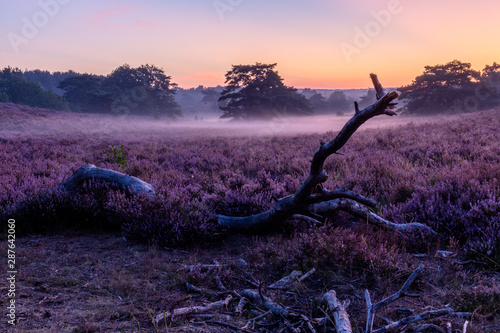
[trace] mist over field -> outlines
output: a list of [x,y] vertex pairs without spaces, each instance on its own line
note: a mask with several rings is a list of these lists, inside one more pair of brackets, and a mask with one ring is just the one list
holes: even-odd
[[[319,115],[292,117],[281,116],[273,120],[235,121],[221,119],[216,116],[206,116],[195,119],[191,117],[185,117],[174,120],[162,119],[156,119],[144,116],[89,114],[78,114],[34,108],[6,103],[0,103],[0,116],[3,120],[0,124],[0,137],[6,138],[24,136],[52,136],[74,134],[88,135],[101,134],[124,136],[131,134],[196,137],[201,136],[242,136],[265,138],[275,136],[287,136],[305,134],[324,133],[329,131],[338,132],[352,115]],[[378,129],[403,125],[410,123],[417,123],[439,121],[444,116],[425,117],[407,116],[381,117],[375,118],[363,125],[359,130],[372,129]]]

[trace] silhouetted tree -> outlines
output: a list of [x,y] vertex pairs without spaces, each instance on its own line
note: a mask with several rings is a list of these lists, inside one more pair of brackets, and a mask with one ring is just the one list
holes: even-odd
[[166,75],[162,69],[148,64],[135,68],[126,64],[119,67],[106,77],[89,74],[82,74],[66,78],[60,83],[59,88],[65,91],[64,96],[70,103],[72,110],[80,112],[127,114],[147,115],[176,117],[181,115],[181,110],[174,98],[176,84],[171,82],[171,77]]
[[213,111],[217,113],[218,107],[218,100],[222,93],[215,88],[207,88],[201,91],[201,92],[203,96],[202,101],[202,103],[210,105]]
[[370,88],[369,88],[366,94],[362,96],[361,97],[358,103],[360,108],[364,108],[372,104],[374,103],[372,102],[377,100],[376,96],[376,92],[374,89]]
[[39,83],[28,80],[23,76],[23,72],[17,68],[5,67],[0,73],[0,100],[25,105],[60,110],[68,110],[68,104],[58,95],[51,91],[45,91]]
[[176,117],[182,115],[181,110],[174,97],[176,84],[171,82],[171,77],[166,75],[163,70],[153,65],[146,64],[137,68],[133,68],[126,64],[117,68],[109,75],[105,79],[102,86],[104,91],[113,93],[115,97],[111,107],[113,113],[148,114],[156,116],[163,116]]
[[79,74],[79,75],[66,78],[57,86],[65,92],[63,96],[69,103],[71,110],[76,112],[99,113],[106,113],[110,112],[114,94],[105,92],[100,88],[104,80],[104,77],[90,74]]
[[448,110],[454,110],[451,112],[456,112],[463,109],[454,107],[468,104],[468,98],[474,101],[477,83],[480,78],[480,73],[471,69],[471,64],[455,60],[444,65],[426,66],[423,74],[415,78],[412,84],[398,89],[402,92],[400,99],[409,101],[406,105],[406,110],[411,113],[426,114],[437,113],[441,113]]
[[272,118],[280,114],[299,115],[311,113],[312,110],[307,100],[304,96],[297,93],[297,89],[283,85],[283,80],[275,70],[276,64],[265,64],[257,63],[254,65],[233,65],[231,70],[226,73],[226,87],[219,98],[219,102],[228,104],[219,108],[224,112],[221,118],[244,119],[257,119],[262,118],[267,119]]
[[483,105],[487,107],[497,107],[500,103],[500,64],[495,63],[492,65],[486,65],[481,73],[480,84],[476,89],[476,95]]
[[353,108],[351,102],[343,91],[337,90],[339,91],[334,91],[329,97],[327,101],[328,108],[332,111],[333,111],[338,115],[342,115],[347,111],[352,111]]
[[328,107],[328,106],[327,102],[325,98],[322,94],[316,92],[308,98],[309,103],[312,107],[316,114],[317,113],[323,113],[327,111]]
[[65,79],[72,76],[76,76],[81,75],[73,71],[61,72],[48,72],[50,71],[35,69],[37,70],[28,70],[24,71],[23,76],[27,79],[34,82],[39,82],[45,91],[49,91],[50,90],[54,92],[59,96],[63,96],[64,90],[58,88],[59,84]]

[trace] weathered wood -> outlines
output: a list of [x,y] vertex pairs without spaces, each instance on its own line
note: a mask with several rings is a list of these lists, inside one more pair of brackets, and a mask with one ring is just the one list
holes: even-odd
[[304,272],[295,270],[288,275],[284,277],[278,281],[269,285],[270,290],[271,289],[283,289],[292,284],[298,281],[298,278],[302,276]]
[[257,290],[247,289],[241,292],[241,295],[245,297],[250,300],[254,301],[265,309],[271,311],[272,314],[279,316],[287,317],[290,313],[289,309],[280,305],[275,304],[272,300],[264,296],[262,298],[260,294]]
[[346,310],[345,305],[337,299],[335,290],[329,290],[323,297],[328,306],[330,311],[333,315],[335,326],[338,333],[352,333],[352,329],[349,317]]
[[245,307],[248,302],[248,299],[245,297],[241,297],[237,306],[235,310],[235,313],[239,316],[241,316]]
[[365,296],[367,307],[367,312],[368,310],[367,317],[366,328],[365,333],[371,333],[373,329],[373,323],[375,315],[376,310],[393,302],[401,297],[405,296],[407,290],[416,278],[419,273],[423,270],[424,266],[423,264],[420,264],[414,272],[410,276],[401,288],[394,294],[384,299],[377,303],[373,304],[371,301],[370,296],[368,290],[365,290]]
[[[377,101],[361,111],[355,102],[356,111],[352,118],[348,121],[334,139],[321,145],[314,153],[311,163],[309,175],[301,184],[294,194],[281,198],[268,210],[258,214],[244,217],[234,217],[218,215],[219,226],[236,230],[244,230],[262,228],[276,223],[280,223],[292,216],[307,216],[316,214],[320,212],[330,212],[337,209],[341,209],[357,216],[368,211],[360,205],[376,208],[376,202],[344,189],[338,189],[331,191],[325,190],[321,185],[329,178],[323,169],[326,159],[333,154],[337,153],[364,122],[378,115],[386,115],[393,116],[397,114],[391,109],[397,104],[392,102],[398,97],[398,93],[394,91],[386,94],[383,89],[376,75],[370,74],[373,83],[377,94]],[[419,223],[400,225],[392,223],[381,218],[373,212],[369,212],[367,222],[394,230],[407,231],[412,227],[431,229]],[[319,193],[313,190],[320,188]],[[340,199],[347,199],[343,201],[335,201]],[[351,202],[359,203],[355,205]]]
[[433,330],[442,333],[447,333],[445,330],[438,326],[433,324],[420,324],[422,325],[418,325],[410,327],[409,329],[402,332],[402,333],[415,332],[429,332],[429,330]]
[[409,324],[423,320],[434,318],[446,315],[453,313],[452,309],[447,308],[438,310],[425,312],[414,316],[407,317],[395,322],[374,331],[372,333],[384,333],[393,332],[402,327]]
[[299,283],[305,280],[306,279],[307,279],[311,276],[316,272],[316,268],[313,268],[299,278],[297,282]]
[[400,289],[394,294],[376,303],[372,303],[368,290],[365,291],[365,295],[368,312],[365,333],[379,333],[392,332],[406,325],[427,319],[434,318],[445,315],[452,314],[453,310],[449,308],[426,312],[416,315],[406,317],[398,321],[389,324],[379,329],[373,331],[373,322],[375,315],[375,311],[391,303],[404,296],[414,296],[406,293],[407,291],[418,275],[423,269],[425,265],[420,264],[416,270],[412,273]]
[[223,309],[228,303],[231,299],[233,297],[229,295],[224,301],[219,301],[215,302],[202,306],[196,306],[180,308],[176,309],[171,312],[162,313],[158,314],[155,318],[156,324],[166,319],[168,320],[172,320],[176,317],[181,316],[197,314],[209,312],[214,310]]
[[93,181],[106,184],[112,188],[118,189],[129,195],[136,195],[143,192],[149,196],[154,196],[155,194],[154,186],[138,178],[108,169],[100,168],[90,164],[91,165],[86,165],[80,168],[69,178],[58,186],[58,188],[68,192],[73,192],[79,190],[86,181]]

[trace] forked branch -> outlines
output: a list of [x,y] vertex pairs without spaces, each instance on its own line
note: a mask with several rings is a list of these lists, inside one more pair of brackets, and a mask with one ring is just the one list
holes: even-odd
[[[376,202],[345,189],[337,189],[329,192],[320,185],[329,178],[324,169],[324,163],[329,156],[338,152],[365,121],[379,115],[393,116],[397,114],[393,110],[396,103],[392,102],[398,97],[398,93],[394,91],[386,94],[383,89],[375,74],[370,74],[377,96],[377,101],[361,111],[355,102],[355,114],[344,126],[334,139],[325,143],[321,143],[319,148],[315,152],[312,159],[309,175],[302,183],[294,194],[280,199],[268,210],[255,215],[243,217],[233,217],[218,215],[219,226],[233,229],[252,229],[264,227],[281,222],[296,214],[306,216],[313,215],[321,211],[325,213],[340,209],[357,216],[364,215],[369,223],[395,230],[404,231],[413,227],[426,229],[432,231],[429,227],[416,223],[399,225],[385,220],[364,207],[376,208]],[[319,192],[313,190],[319,186],[321,187]]]

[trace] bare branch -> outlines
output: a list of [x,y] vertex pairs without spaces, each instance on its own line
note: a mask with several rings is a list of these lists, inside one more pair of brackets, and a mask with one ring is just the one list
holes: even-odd
[[[344,189],[339,189],[332,191],[323,190],[319,193],[313,193],[313,190],[327,180],[328,176],[323,169],[326,159],[331,155],[337,153],[364,122],[378,115],[387,115],[392,116],[396,114],[392,109],[395,104],[391,102],[399,96],[395,91],[385,94],[377,76],[371,73],[371,78],[377,93],[377,101],[361,111],[355,102],[356,113],[344,126],[334,139],[325,143],[321,143],[319,148],[315,151],[311,163],[309,176],[301,184],[294,194],[280,199],[267,211],[247,217],[230,217],[222,215],[218,215],[219,226],[235,229],[249,229],[262,227],[282,222],[295,214],[308,215],[316,213],[320,210],[338,208],[338,202],[332,202],[338,199],[347,199],[372,208],[376,207],[376,202]],[[405,229],[382,219],[372,213],[373,217],[368,221],[384,227],[389,226],[396,230]],[[343,210],[359,213],[360,209],[347,207]],[[329,204],[320,205],[325,202]]]
[[374,86],[376,93],[376,98],[377,100],[381,98],[385,93],[384,94],[384,90],[378,79],[377,75],[373,74],[370,74],[370,77]]
[[353,215],[363,219],[372,224],[381,227],[402,232],[407,232],[412,230],[412,228],[416,228],[423,229],[434,235],[437,235],[437,233],[427,226],[423,224],[416,222],[401,224],[397,224],[386,220],[374,213],[370,211],[366,208],[351,200],[343,199],[338,202],[339,208]]
[[301,282],[313,275],[316,271],[316,270],[317,269],[313,268],[310,270],[298,279],[298,282]]
[[434,318],[446,315],[453,313],[452,309],[447,308],[438,310],[425,312],[418,315],[407,317],[400,320],[377,330],[373,331],[373,333],[381,333],[392,332],[406,325],[423,320]]
[[244,297],[241,297],[237,306],[235,310],[235,313],[239,316],[241,316],[243,313],[244,308],[248,302],[248,299]]
[[172,312],[162,313],[158,314],[155,318],[156,324],[166,319],[172,320],[175,317],[186,315],[190,315],[204,313],[212,311],[218,309],[223,309],[225,305],[229,302],[232,296],[228,296],[225,301],[219,301],[208,304],[204,306],[196,306],[180,308],[176,309]]
[[336,296],[336,292],[334,290],[330,290],[322,297],[328,305],[330,311],[333,315],[336,328],[338,333],[352,333],[352,329],[349,317],[345,308],[345,305],[338,300]]
[[410,276],[399,291],[392,295],[375,304],[372,305],[373,309],[376,310],[389,304],[393,302],[401,297],[404,297],[406,292],[410,286],[414,281],[418,275],[423,270],[424,266],[425,265],[421,264],[418,267]]
[[288,275],[276,282],[270,285],[269,286],[270,289],[283,289],[297,281],[299,277],[303,275],[303,272],[301,271],[294,270]]
[[267,310],[270,310],[274,315],[286,317],[290,314],[289,309],[280,305],[275,304],[272,300],[266,297],[261,297],[260,293],[256,290],[246,289],[241,292],[242,296],[254,301],[260,305]]
[[314,218],[305,215],[299,214],[295,214],[290,217],[302,220],[306,222],[308,222],[312,224],[322,225],[323,223]]

